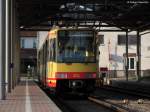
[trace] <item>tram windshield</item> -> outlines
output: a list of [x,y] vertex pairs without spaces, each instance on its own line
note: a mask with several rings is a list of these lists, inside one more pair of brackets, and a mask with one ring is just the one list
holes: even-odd
[[93,31],[77,31],[71,30],[73,31],[69,30],[67,31],[63,30],[65,31],[59,31],[58,38],[58,53],[57,58],[58,62],[70,62],[74,63],[89,62],[89,63],[91,62],[95,62],[95,49],[94,45],[95,45],[94,39],[94,35]]

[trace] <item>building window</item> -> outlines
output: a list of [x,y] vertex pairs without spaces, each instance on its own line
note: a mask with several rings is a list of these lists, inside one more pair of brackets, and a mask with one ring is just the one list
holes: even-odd
[[129,57],[128,60],[128,64],[129,70],[134,70],[135,68],[135,57]]
[[124,35],[118,35],[118,45],[125,45],[126,41],[126,36]]
[[150,46],[149,47],[148,45],[147,50],[150,51]]
[[[136,45],[137,41],[137,36],[135,35],[128,35],[128,44],[131,45]],[[118,45],[125,45],[126,43],[126,35],[118,35]]]
[[36,47],[37,43],[36,45],[36,40],[33,40],[33,48],[37,48]]
[[104,35],[98,35],[97,38],[97,43],[101,45],[104,45]]
[[129,45],[136,45],[137,43],[137,36],[135,35],[129,35],[128,39],[129,37]]
[[21,48],[24,48],[25,46],[25,40],[23,39],[21,39]]
[[135,69],[134,64],[135,66],[135,58],[130,58],[130,62],[129,60],[130,65],[130,69]]
[[21,48],[28,49],[33,49],[34,48],[35,50],[37,46],[37,42],[36,38],[32,37],[22,37],[20,40]]
[[104,43],[104,35],[100,35],[100,44],[103,45]]

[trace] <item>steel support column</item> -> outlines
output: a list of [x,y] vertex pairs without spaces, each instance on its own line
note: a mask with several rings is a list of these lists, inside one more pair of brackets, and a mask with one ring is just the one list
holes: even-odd
[[128,53],[128,31],[126,31],[126,55],[125,60],[126,58],[125,69],[126,77],[126,81],[128,81],[128,72],[129,66],[128,62],[129,64]]
[[10,21],[11,27],[11,32],[10,30],[11,35],[10,33],[11,37],[10,39],[11,41],[11,57],[10,61],[11,61],[10,65],[11,71],[10,69],[11,73],[10,71],[11,81],[11,86],[13,90],[14,88],[14,71],[13,73],[14,69],[14,41],[13,43],[14,39],[14,29],[13,31],[14,27],[14,0],[11,0],[10,3],[11,7],[10,5],[11,10],[10,14],[11,12],[11,23]]
[[11,18],[10,15],[11,8],[10,7],[10,2],[11,4],[10,0],[6,0],[6,73],[7,77],[8,89],[9,94],[11,91],[11,81],[10,66],[10,60],[11,56],[10,52],[11,46],[10,40],[11,36],[10,33],[11,29],[10,31],[11,27],[10,21],[11,23],[10,18]]
[[13,88],[16,86],[16,82],[17,72],[16,66],[17,68],[17,52],[16,54],[17,47],[16,49],[17,44],[16,39],[17,39],[16,34],[16,5],[15,1],[17,0],[13,0],[13,61],[14,65],[13,70]]
[[137,67],[136,71],[137,69],[137,76],[139,82],[141,75],[141,38],[138,30],[137,33],[137,62],[136,69]]
[[0,100],[5,100],[6,95],[5,97],[6,90],[5,85],[5,0],[0,0]]

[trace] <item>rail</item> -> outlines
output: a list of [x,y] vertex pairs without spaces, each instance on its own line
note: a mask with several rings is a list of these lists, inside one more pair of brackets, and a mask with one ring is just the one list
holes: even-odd
[[103,106],[108,108],[114,111],[119,112],[128,112],[130,111],[122,107],[120,107],[116,105],[106,101],[95,98],[91,96],[87,98],[89,99],[89,100]]

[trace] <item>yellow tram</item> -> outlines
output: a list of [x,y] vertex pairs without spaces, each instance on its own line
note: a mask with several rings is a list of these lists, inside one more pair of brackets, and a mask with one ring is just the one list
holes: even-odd
[[96,58],[95,34],[95,31],[90,29],[79,29],[59,28],[55,28],[50,31],[49,32],[46,39],[41,48],[38,52],[38,62],[39,80],[43,86],[44,86],[57,91],[58,92],[64,91],[67,92],[73,92],[88,93],[93,91],[94,89],[95,82],[97,69]]

